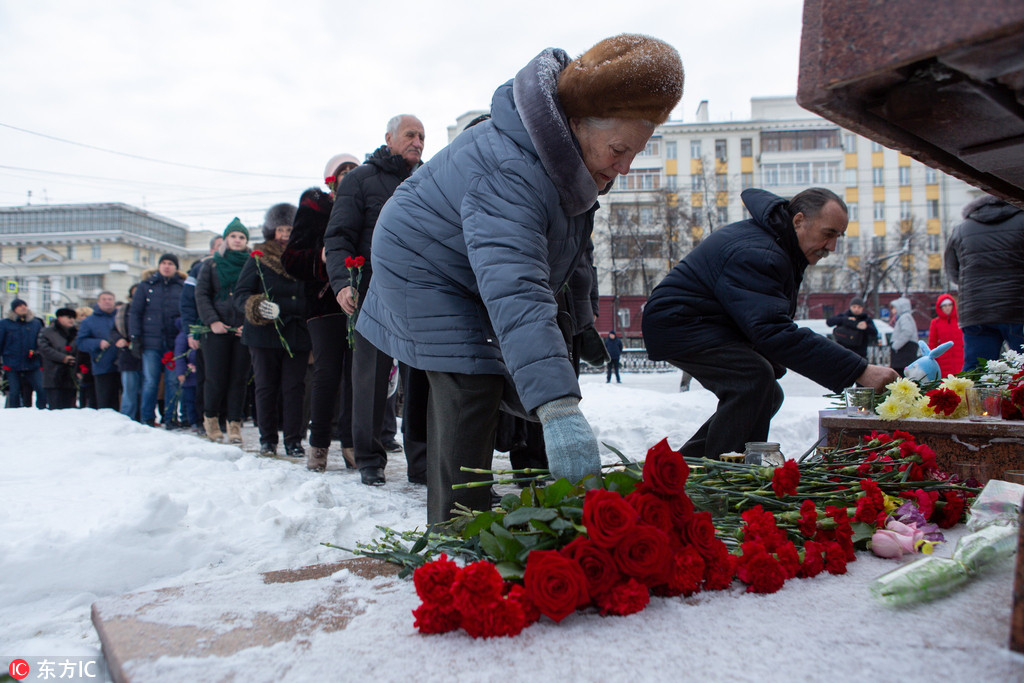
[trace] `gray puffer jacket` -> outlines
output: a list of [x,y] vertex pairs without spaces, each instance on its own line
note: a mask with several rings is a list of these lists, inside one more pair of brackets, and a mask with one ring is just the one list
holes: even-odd
[[1024,218],[1024,211],[992,196],[985,196],[968,204],[963,211],[964,221],[954,229],[947,244],[944,256],[945,268],[950,279],[959,286],[958,316],[961,328],[977,324],[1024,323]]
[[[466,130],[402,184],[382,210],[372,240],[373,277],[356,328],[377,348],[418,369],[467,374],[493,374],[510,376],[525,411],[561,397],[581,395],[558,322],[555,293],[572,280],[570,298],[588,302],[593,273],[586,256],[599,194],[555,95],[558,75],[570,59],[564,51],[548,48],[493,94],[491,119]],[[584,304],[575,311],[577,331],[592,320],[592,311]]]

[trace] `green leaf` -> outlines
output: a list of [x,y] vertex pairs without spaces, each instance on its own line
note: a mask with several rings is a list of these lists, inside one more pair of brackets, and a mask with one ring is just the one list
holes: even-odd
[[516,562],[498,562],[495,566],[503,580],[520,580],[523,578],[524,570],[524,566]]
[[625,472],[615,471],[610,471],[605,476],[605,483],[607,490],[616,491],[625,496],[633,492],[639,482],[636,478]]
[[502,498],[500,502],[500,507],[509,511],[517,509],[523,504],[519,496],[513,493],[507,493]]
[[495,539],[498,549],[494,556],[497,561],[507,561],[514,560],[523,549],[523,544],[509,531],[496,522],[490,526],[490,531]]
[[551,508],[521,507],[505,515],[503,522],[505,528],[529,523],[533,519],[548,522],[558,517],[558,510]]
[[629,459],[619,450],[605,442],[601,442],[603,446],[618,456],[622,463],[628,465],[633,464],[633,462]]
[[[544,522],[538,519],[531,519],[529,523],[531,527],[552,536],[557,536],[557,532],[550,526]],[[565,520],[560,518],[555,518],[552,524],[557,524],[560,522],[565,522]]]
[[550,529],[556,532],[560,532],[570,530],[575,528],[575,525],[570,520],[563,518],[558,518],[551,522]]
[[462,533],[463,538],[471,538],[479,534],[485,529],[489,528],[492,524],[501,518],[504,514],[492,511],[485,511],[468,524]]
[[866,543],[870,540],[874,532],[874,527],[870,524],[862,522],[852,522],[851,526],[854,532],[851,540],[855,546],[866,547]]
[[502,558],[502,549],[494,535],[485,530],[479,533],[479,539],[481,548],[488,558],[494,561],[500,561]]
[[563,478],[556,481],[543,489],[544,493],[543,507],[555,507],[570,493],[574,491],[576,487],[567,480]]
[[416,542],[410,550],[411,553],[416,554],[421,552],[425,548],[427,544],[430,532],[429,530],[424,532],[420,538]]

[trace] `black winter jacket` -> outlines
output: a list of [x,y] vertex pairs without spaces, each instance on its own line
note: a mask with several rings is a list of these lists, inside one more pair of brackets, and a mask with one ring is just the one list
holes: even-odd
[[[825,323],[831,327],[842,327],[847,329],[856,337],[860,337],[860,343],[853,346],[840,344],[854,351],[863,357],[867,356],[868,345],[877,345],[878,333],[872,318],[868,314],[863,312],[857,316],[849,308],[846,312],[829,317]],[[867,322],[867,328],[862,330],[857,327],[860,322]]]
[[990,196],[985,196],[968,204],[963,211],[965,221],[953,229],[944,254],[945,270],[952,281],[959,285],[958,317],[960,328],[979,324],[1024,323],[1024,218],[1024,212],[1019,208]]
[[366,162],[349,172],[339,185],[324,239],[327,250],[327,271],[332,288],[337,292],[350,285],[350,273],[344,264],[346,257],[364,256],[365,260],[361,275],[359,290],[361,299],[368,288],[372,273],[371,262],[371,244],[373,232],[382,208],[401,183],[411,175],[411,170],[402,156],[392,154],[386,145],[381,145]]
[[177,330],[177,320],[180,316],[180,302],[182,289],[186,276],[180,271],[166,279],[157,271],[147,271],[135,292],[130,310],[130,327],[133,337],[141,338],[144,349],[156,349],[164,352],[173,349]]
[[[242,269],[235,287],[234,305],[244,314],[245,320],[241,342],[247,346],[261,348],[283,348],[275,324],[261,315],[258,309],[261,302],[269,299],[264,290],[264,281],[271,301],[279,306],[280,329],[292,353],[305,352],[312,348],[306,325],[306,302],[304,284],[290,277],[283,269],[280,259],[283,248],[277,241],[271,240],[255,248],[264,254],[259,258],[249,258]],[[262,282],[259,275],[261,270],[263,277]]]
[[38,350],[43,359],[42,373],[43,377],[43,388],[48,389],[74,389],[76,385],[74,375],[77,369],[77,362],[71,366],[64,362],[67,356],[77,356],[77,349],[75,343],[77,331],[75,327],[64,329],[55,318],[52,323],[40,332],[38,338]]
[[241,327],[244,323],[244,314],[241,307],[236,307],[234,301],[237,296],[237,279],[235,285],[223,300],[218,295],[221,287],[215,258],[211,258],[204,263],[200,272],[195,289],[195,297],[197,310],[201,323],[208,326],[215,322],[219,321],[230,327]]
[[793,322],[800,283],[808,263],[799,246],[785,199],[761,189],[746,189],[741,196],[752,217],[715,231],[672,269],[652,293],[645,306],[643,316],[643,333],[649,357],[654,360],[685,360],[687,354],[731,344],[743,344],[751,347],[771,361],[779,378],[789,368],[836,392],[852,384],[868,365],[863,357]]
[[309,188],[301,195],[289,241],[281,257],[281,264],[288,275],[304,283],[308,318],[343,314],[327,274],[326,264],[321,258],[325,234],[333,205],[330,195],[316,188]]

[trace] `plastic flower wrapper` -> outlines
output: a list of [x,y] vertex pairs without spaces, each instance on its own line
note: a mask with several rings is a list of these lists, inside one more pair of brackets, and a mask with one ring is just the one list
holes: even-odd
[[879,577],[869,585],[869,589],[875,599],[884,604],[895,606],[927,601],[947,595],[992,564],[1014,555],[1017,545],[1018,530],[1016,524],[1005,526],[991,525],[961,538],[951,558],[925,557],[898,568]]
[[968,514],[967,527],[970,531],[977,531],[989,525],[1014,526],[1018,525],[1021,504],[1024,497],[1024,485],[994,479],[989,481],[971,506]]

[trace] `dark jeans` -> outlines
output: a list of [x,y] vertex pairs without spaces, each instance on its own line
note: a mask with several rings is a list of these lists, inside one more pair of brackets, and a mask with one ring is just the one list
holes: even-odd
[[110,408],[108,409],[118,410],[120,405],[120,399],[121,377],[119,372],[114,372],[98,375],[94,375],[94,384],[96,396],[96,407],[100,409]]
[[990,360],[999,358],[1004,340],[1011,350],[1019,352],[1024,341],[1024,325],[1019,323],[1013,324],[999,324],[970,325],[962,328],[964,339],[964,354],[965,362],[963,370],[970,370],[977,367],[979,358]]
[[[315,447],[329,447],[332,439],[332,422],[340,412],[340,440],[343,447],[352,447],[352,353],[347,342],[347,315],[338,314],[313,318],[306,321],[313,348],[313,374],[310,401],[309,445]],[[340,389],[340,406],[335,410]]]
[[490,509],[490,492],[488,486],[455,490],[450,487],[454,484],[488,480],[488,476],[459,471],[462,466],[484,469],[490,468],[495,444],[495,438],[505,378],[497,375],[468,375],[428,371],[429,389],[427,415],[427,474],[428,484],[427,499],[428,525],[442,524],[451,518],[451,511],[457,503],[482,511]]
[[685,360],[669,360],[671,364],[690,374],[717,397],[719,402],[715,412],[680,449],[685,457],[718,459],[721,454],[733,452],[743,453],[746,441],[767,441],[771,419],[781,406],[784,394],[776,379],[772,364],[763,356],[748,346],[736,344],[688,354]]
[[219,408],[226,403],[226,410],[223,416],[228,421],[239,422],[243,420],[247,381],[250,362],[248,348],[241,344],[240,338],[233,333],[219,334],[207,333],[202,342],[206,374],[204,402],[204,417],[219,417]]
[[352,431],[356,465],[360,469],[367,467],[386,467],[387,453],[382,440],[383,426],[386,409],[389,374],[393,364],[392,358],[379,350],[356,331],[352,362],[352,392],[353,398],[352,421]]
[[46,407],[45,392],[42,385],[42,375],[40,367],[32,370],[20,371],[9,371],[7,375],[9,383],[9,390],[7,402],[7,408],[25,407],[31,405],[25,401],[25,388],[30,387],[29,397],[34,390],[36,394],[36,406],[41,409]]
[[617,384],[621,382],[619,374],[620,366],[620,359],[612,359],[607,362],[607,382],[610,382],[613,372],[614,372]]
[[267,348],[253,347],[249,349],[252,359],[260,443],[278,444],[278,432],[279,398],[280,402],[284,440],[285,445],[299,445],[302,439],[302,423],[303,401],[307,353],[299,351],[291,358],[283,348]]

